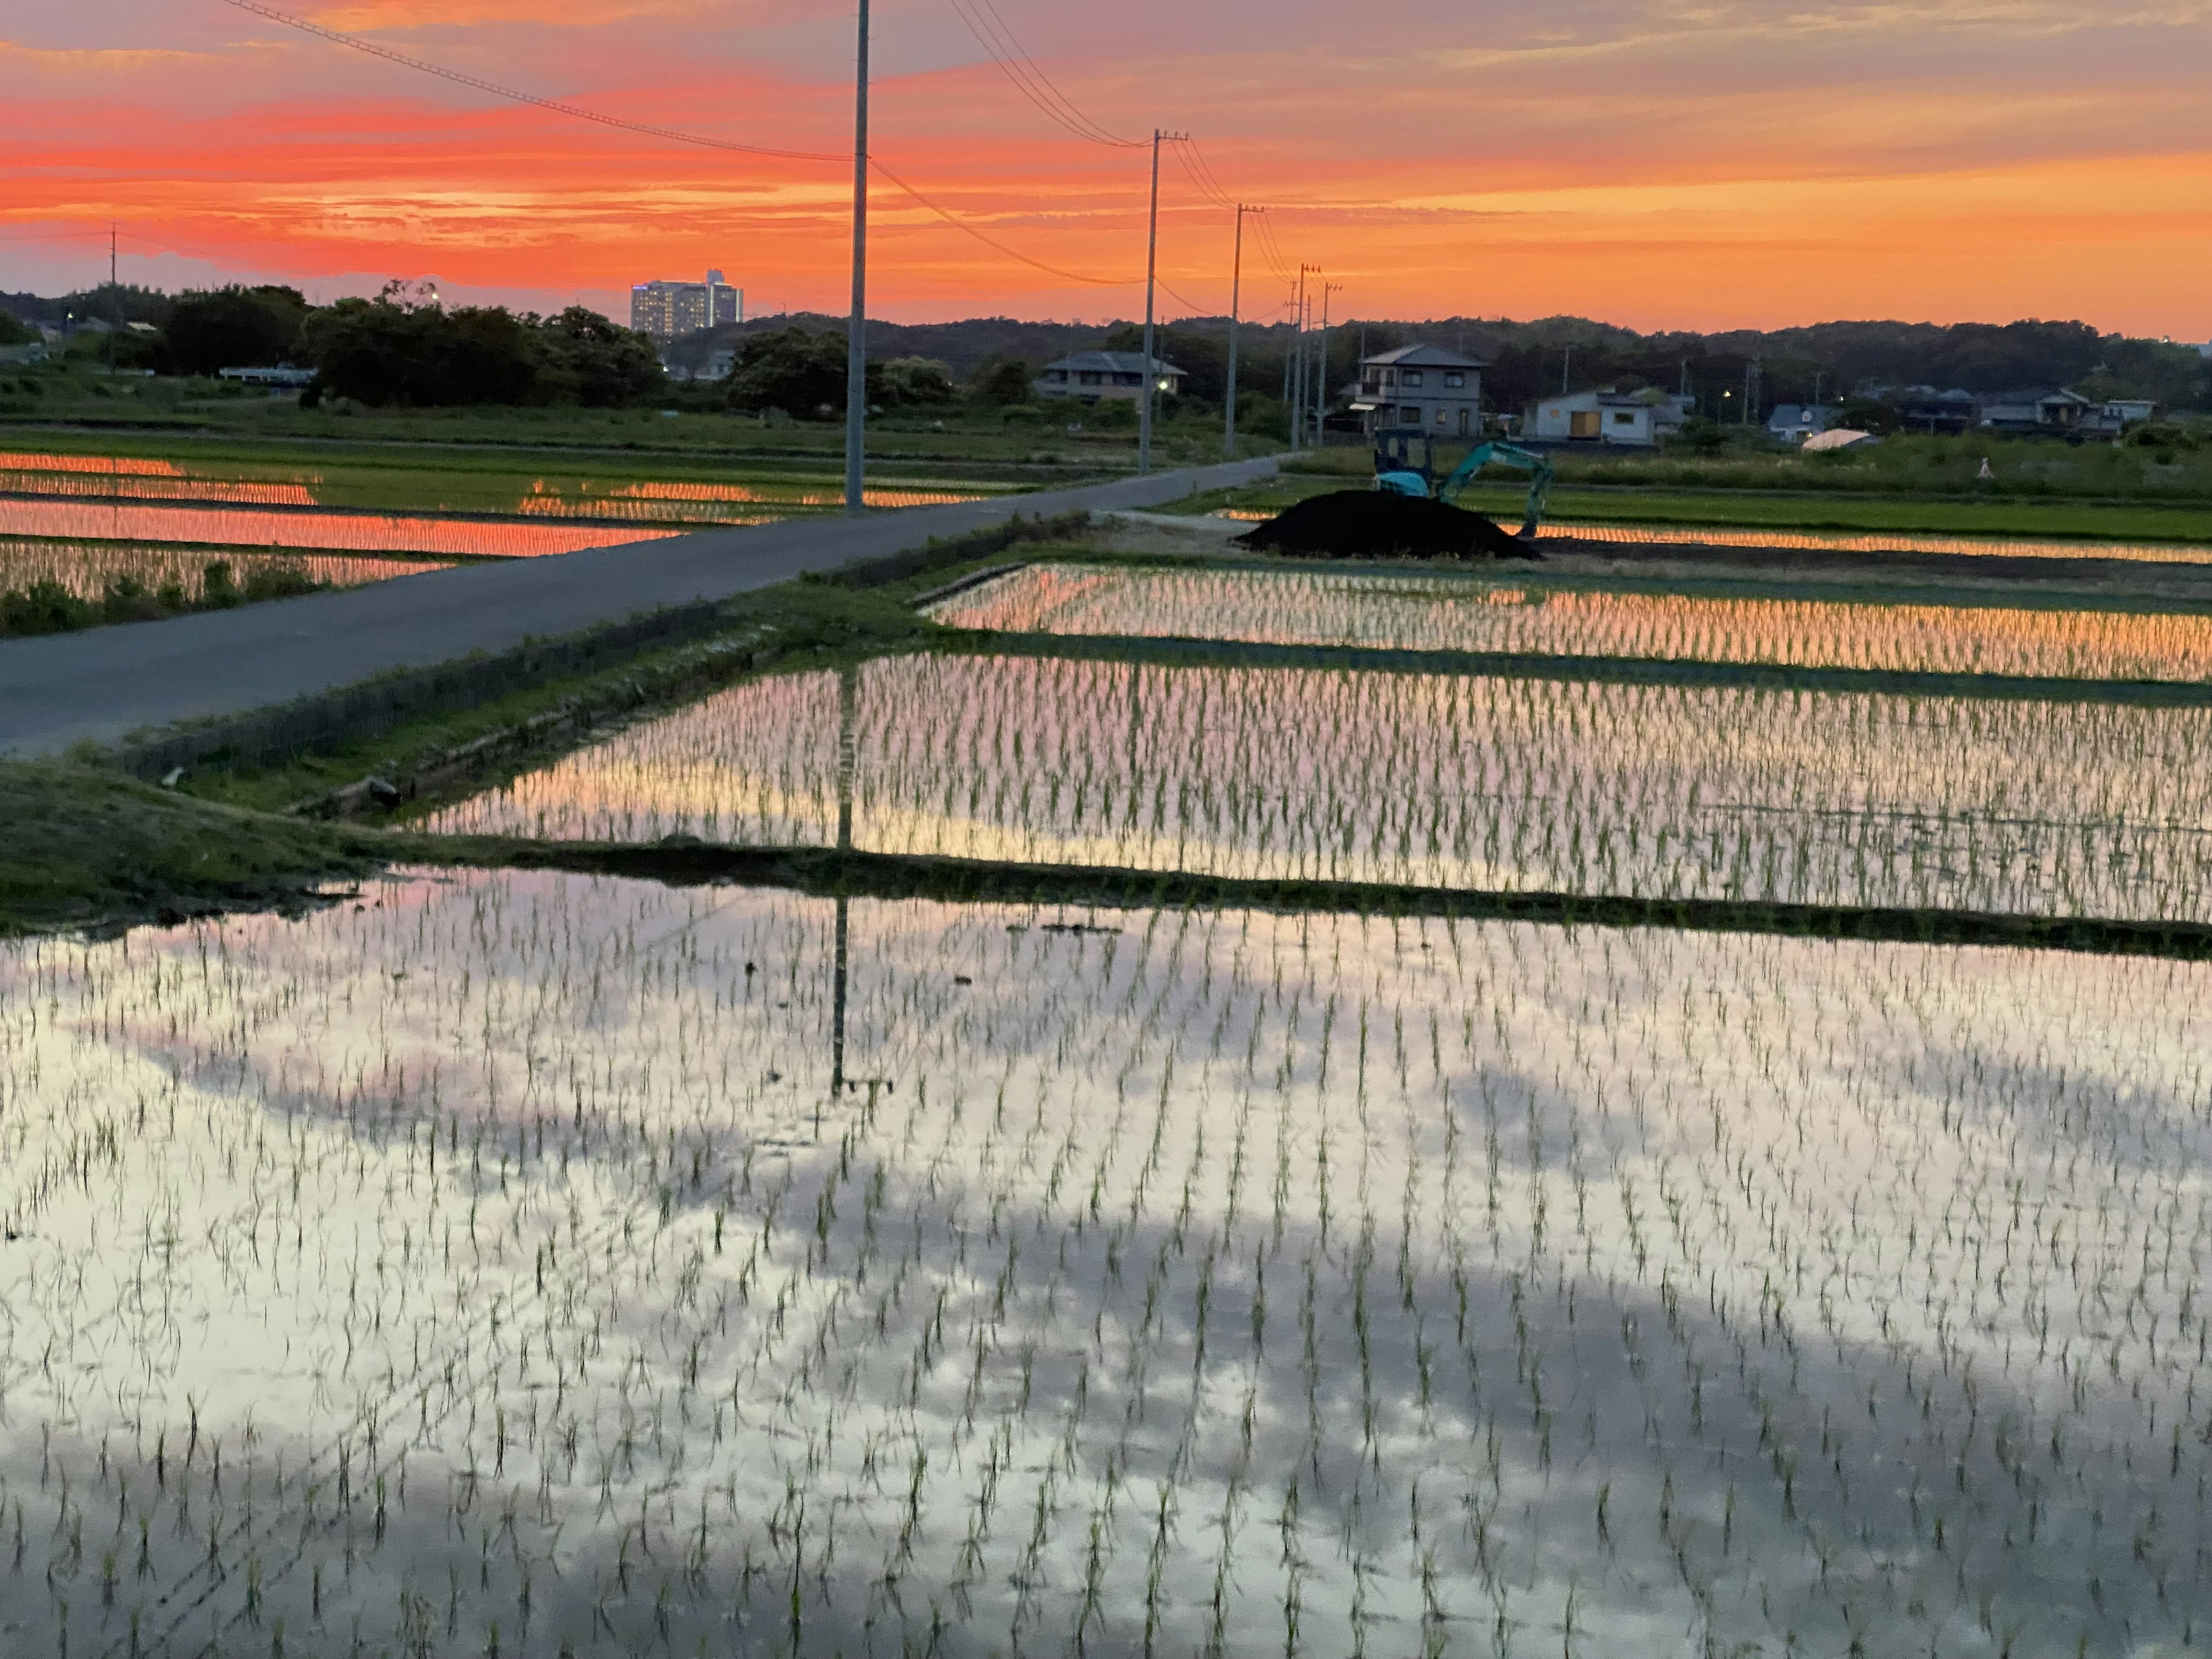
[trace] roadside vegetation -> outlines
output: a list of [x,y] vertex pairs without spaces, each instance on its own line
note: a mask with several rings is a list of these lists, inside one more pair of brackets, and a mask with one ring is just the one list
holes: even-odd
[[241,580],[228,561],[217,559],[206,563],[196,589],[173,580],[153,587],[129,574],[110,580],[98,599],[87,599],[56,580],[42,580],[19,589],[0,590],[0,637],[50,635],[116,623],[155,620],[279,599],[299,597],[325,587],[299,564],[284,560],[249,565]]

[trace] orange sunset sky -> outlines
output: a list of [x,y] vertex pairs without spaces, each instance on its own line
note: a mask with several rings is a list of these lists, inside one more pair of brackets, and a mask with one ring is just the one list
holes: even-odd
[[[1229,191],[1269,206],[1273,241],[1248,258],[1245,314],[1281,315],[1284,270],[1308,260],[1345,285],[1338,316],[1588,314],[1641,328],[1770,326],[1850,316],[1942,319],[2081,317],[2110,331],[2212,338],[2212,1],[1943,0],[1813,5],[1782,0],[1607,0],[1538,6],[1423,0],[1375,7],[1328,0],[1122,0],[1116,5],[994,0],[998,15],[1085,115],[1123,136],[1187,128]],[[630,283],[720,266],[758,311],[843,308],[849,167],[689,149],[512,104],[305,35],[216,0],[15,0],[0,25],[0,289],[60,291],[105,277],[108,221],[120,222],[123,277],[171,288],[238,279],[290,281],[326,299],[400,276],[543,310],[580,299],[625,318]],[[1046,118],[985,54],[953,0],[878,0],[875,154],[902,177],[1015,249],[1097,282],[1079,283],[1006,259],[878,183],[872,313],[903,321],[995,313],[1089,319],[1140,313],[1146,154],[1085,143]],[[851,12],[807,0],[297,0],[301,15],[460,71],[655,125],[799,150],[850,149]],[[1171,157],[1163,173],[1162,264],[1167,313],[1227,309],[1231,220]]]

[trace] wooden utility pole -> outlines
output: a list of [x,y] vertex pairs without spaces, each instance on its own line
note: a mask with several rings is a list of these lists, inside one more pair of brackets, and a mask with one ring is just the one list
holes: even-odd
[[1144,346],[1144,370],[1139,423],[1139,476],[1148,476],[1152,469],[1155,404],[1158,390],[1155,348],[1158,228],[1161,145],[1165,142],[1184,142],[1188,134],[1169,133],[1155,129],[1152,143]]
[[1235,460],[1237,453],[1237,417],[1243,226],[1246,214],[1261,212],[1265,209],[1240,204],[1237,207],[1235,251],[1232,274],[1232,298],[1225,399],[1224,460]]

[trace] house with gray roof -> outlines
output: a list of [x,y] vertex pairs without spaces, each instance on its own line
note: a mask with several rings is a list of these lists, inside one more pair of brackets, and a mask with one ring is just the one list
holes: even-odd
[[1362,416],[1370,433],[1379,428],[1419,428],[1437,437],[1475,437],[1483,430],[1481,377],[1486,362],[1431,346],[1416,343],[1363,358],[1358,396],[1350,406]]
[[[1046,365],[1031,388],[1039,400],[1074,398],[1089,404],[1109,398],[1139,401],[1145,393],[1146,359],[1142,352],[1098,351],[1079,352]],[[1185,372],[1156,357],[1152,362],[1159,392],[1167,397],[1179,394]]]

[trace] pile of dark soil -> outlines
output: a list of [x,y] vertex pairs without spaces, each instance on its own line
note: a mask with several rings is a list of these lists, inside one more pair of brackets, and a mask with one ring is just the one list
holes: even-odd
[[1309,498],[1237,539],[1240,545],[1257,550],[1297,555],[1336,557],[1375,557],[1407,555],[1463,558],[1539,558],[1535,546],[1509,533],[1485,516],[1439,501],[1370,489],[1340,491]]

